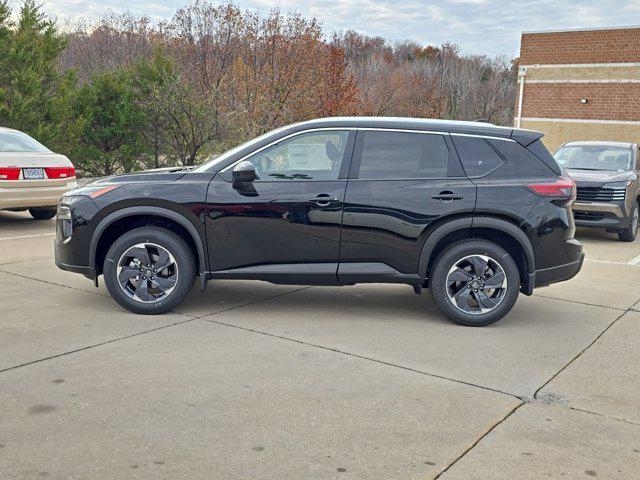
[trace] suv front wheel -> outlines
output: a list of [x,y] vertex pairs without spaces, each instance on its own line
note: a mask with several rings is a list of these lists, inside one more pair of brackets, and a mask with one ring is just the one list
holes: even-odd
[[443,251],[436,259],[429,279],[430,291],[435,303],[444,314],[459,324],[467,326],[483,326],[496,322],[507,314],[513,306],[519,293],[520,277],[516,263],[507,251],[495,243],[480,239],[471,239],[454,243]]
[[628,227],[622,230],[618,233],[619,241],[632,242],[636,239],[638,233],[639,225],[639,205],[636,201],[630,217],[630,221]]
[[160,314],[169,311],[182,301],[194,284],[196,269],[194,255],[184,239],[172,231],[157,227],[142,227],[130,231],[118,238],[111,246],[106,256],[103,268],[105,283],[110,294],[121,306],[135,313],[148,314]]

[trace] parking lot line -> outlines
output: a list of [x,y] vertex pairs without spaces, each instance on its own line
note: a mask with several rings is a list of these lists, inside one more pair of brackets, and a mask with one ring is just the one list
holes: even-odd
[[640,255],[638,255],[638,256],[634,258],[627,263],[630,265],[640,265]]
[[47,233],[35,234],[18,236],[8,237],[0,237],[0,241],[7,240],[14,240],[28,238],[36,237],[45,236],[55,235],[55,232],[51,232]]
[[585,261],[589,262],[607,264],[615,265],[636,266],[640,266],[640,256],[633,259],[628,262],[623,262],[604,260],[598,259],[594,259],[586,258]]

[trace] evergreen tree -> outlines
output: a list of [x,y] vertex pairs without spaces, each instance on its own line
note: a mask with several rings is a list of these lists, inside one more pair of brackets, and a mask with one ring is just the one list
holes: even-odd
[[77,91],[73,109],[80,124],[80,146],[83,152],[83,168],[88,175],[108,175],[127,172],[143,167],[141,160],[145,151],[145,144],[142,131],[146,123],[146,114],[139,106],[137,91],[134,84],[134,77],[130,69],[123,68],[113,71],[107,71],[94,75],[90,82]]
[[24,131],[54,150],[64,153],[72,152],[75,144],[73,119],[69,107],[75,84],[74,72],[70,70],[63,74],[59,73],[57,66],[58,57],[66,46],[66,40],[57,30],[54,23],[46,18],[34,0],[26,0],[21,7],[18,20],[14,22],[10,18],[11,12],[7,0],[0,0],[0,125],[6,126]]

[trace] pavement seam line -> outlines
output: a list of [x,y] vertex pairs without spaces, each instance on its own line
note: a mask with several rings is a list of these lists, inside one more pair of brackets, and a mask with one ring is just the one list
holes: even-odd
[[469,452],[473,449],[487,436],[497,427],[505,421],[521,407],[526,403],[522,402],[512,409],[502,418],[493,425],[485,432],[471,445],[466,449],[447,466],[436,475],[432,480],[437,480],[452,467],[458,462]]
[[94,292],[87,290],[81,289],[67,285],[57,283],[20,274],[13,272],[6,271],[0,268],[0,272],[30,280],[39,282],[54,286],[62,287],[76,291],[100,296],[106,298],[112,298],[108,295],[106,295],[99,292]]
[[580,408],[568,405],[563,407],[565,407],[571,410],[588,414],[603,418],[606,418],[611,420],[618,421],[636,426],[640,426],[640,423],[629,420],[622,418],[609,415],[603,414]]
[[[476,384],[462,380],[452,378],[437,374],[419,370],[409,367],[366,356],[334,348],[308,342],[280,335],[240,326],[203,317],[199,317],[199,319],[214,324],[228,327],[287,341],[328,351],[384,365],[427,376],[489,391],[505,395],[523,401],[521,397],[515,394],[485,386]],[[215,312],[212,316],[225,312]]]
[[138,336],[164,329],[180,325],[197,320],[196,318],[188,318],[188,319],[170,324],[139,332],[109,340],[75,349],[65,352],[49,356],[9,367],[8,368],[0,369],[0,373],[2,373],[38,363],[87,350]]
[[578,304],[588,306],[598,307],[620,311],[627,311],[627,309],[622,307],[616,307],[604,305],[585,302],[574,300],[566,299],[545,295],[537,294],[532,295],[536,297],[551,299],[560,301],[565,302]]
[[[53,359],[87,350],[123,340],[153,332],[167,328],[177,326],[197,320],[202,317],[193,316],[182,312],[172,311],[171,313],[189,318],[185,320],[128,335],[75,349],[57,354],[38,359],[32,361],[2,369],[0,369],[0,374],[8,371]],[[261,299],[245,304],[232,306],[227,309],[208,315],[213,315],[254,304],[291,293],[292,293],[312,287],[309,286],[278,294],[274,296]],[[51,284],[59,286],[78,290],[64,285]],[[32,279],[38,281],[42,280]]]
[[51,259],[51,257],[49,256],[43,256],[41,257],[36,257],[25,259],[8,262],[6,262],[0,263],[0,266],[11,265],[13,265],[21,263],[25,263],[44,260]]
[[[195,319],[202,319],[202,318],[230,311],[235,309],[253,305],[265,301],[277,298],[311,288],[313,286],[302,286],[304,287],[297,288],[271,296],[259,299],[253,301],[232,306],[217,312],[205,313],[207,314],[196,316],[198,315],[183,314],[191,317]],[[177,313],[182,313],[178,311],[172,310],[172,312]]]
[[566,364],[559,370],[541,386],[536,390],[533,396],[534,399],[537,399],[539,393],[543,389],[565,370],[575,361],[579,358],[593,345],[616,323],[630,311],[632,310],[630,308],[625,310],[617,317],[604,328],[585,348],[580,351]]

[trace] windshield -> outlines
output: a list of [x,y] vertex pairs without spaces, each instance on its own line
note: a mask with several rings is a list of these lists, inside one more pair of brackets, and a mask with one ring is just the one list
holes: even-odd
[[232,149],[225,152],[216,158],[197,167],[192,172],[205,172],[216,169],[216,166],[224,163],[228,159],[240,151],[252,144],[257,143],[279,131],[286,129],[288,127],[282,127],[278,129],[270,131],[258,137],[252,139],[235,147]]
[[34,152],[47,153],[51,151],[29,136],[21,132],[15,131],[0,131],[0,152]]
[[589,145],[573,146],[569,145],[559,149],[554,155],[557,162],[563,167],[567,169],[613,171],[624,171],[632,169],[632,152],[630,148],[598,145]]

